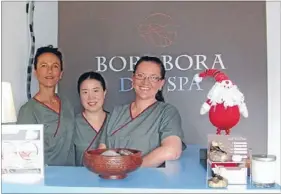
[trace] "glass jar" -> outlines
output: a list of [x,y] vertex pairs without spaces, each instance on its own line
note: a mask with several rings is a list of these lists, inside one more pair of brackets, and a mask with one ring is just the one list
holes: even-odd
[[251,170],[252,182],[254,186],[259,187],[266,188],[273,187],[275,184],[276,156],[274,155],[252,155],[251,168]]
[[251,168],[252,154],[252,150],[250,147],[248,150],[248,156],[246,160],[247,174],[248,177],[251,177]]

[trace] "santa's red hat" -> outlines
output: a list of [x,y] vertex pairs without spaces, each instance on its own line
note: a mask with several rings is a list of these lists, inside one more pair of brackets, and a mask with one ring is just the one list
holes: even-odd
[[222,72],[216,69],[209,69],[205,70],[205,71],[195,75],[194,80],[197,82],[201,82],[203,79],[204,78],[208,76],[215,77],[213,78],[217,81],[215,82],[221,82],[225,80],[229,80],[229,78]]

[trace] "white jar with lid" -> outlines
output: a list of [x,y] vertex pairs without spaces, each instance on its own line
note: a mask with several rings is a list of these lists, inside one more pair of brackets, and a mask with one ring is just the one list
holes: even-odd
[[275,155],[252,155],[251,167],[252,179],[253,184],[258,187],[272,187],[275,185],[276,157]]

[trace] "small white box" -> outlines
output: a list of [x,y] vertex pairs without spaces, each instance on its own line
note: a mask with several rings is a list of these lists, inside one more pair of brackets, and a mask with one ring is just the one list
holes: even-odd
[[247,168],[245,167],[239,168],[241,167],[222,167],[220,173],[221,171],[221,176],[227,179],[228,180],[228,184],[247,184]]
[[[248,170],[244,162],[213,162],[209,160],[208,161],[208,166],[207,168],[214,172],[216,174],[218,174],[228,180],[228,184],[238,184],[242,185],[243,184],[247,184],[248,178]],[[210,175],[208,172],[207,175],[208,173],[210,177]]]

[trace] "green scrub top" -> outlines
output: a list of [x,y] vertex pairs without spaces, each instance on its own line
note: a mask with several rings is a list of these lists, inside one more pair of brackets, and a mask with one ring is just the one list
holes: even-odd
[[109,117],[109,113],[106,113],[106,117],[101,128],[98,132],[93,128],[87,120],[82,113],[80,113],[76,115],[75,131],[74,135],[75,153],[75,160],[76,166],[83,166],[83,157],[84,153],[88,148],[88,150],[97,148],[99,144],[99,140],[101,133],[105,127]]
[[71,166],[75,165],[75,156],[73,138],[74,131],[75,125],[75,118],[74,109],[68,100],[62,96],[58,95],[61,103],[60,106],[60,112],[58,113],[51,109],[47,106],[34,98],[31,99],[20,108],[17,121],[17,124],[44,124],[44,157],[45,165],[56,166]]
[[102,135],[100,139],[100,143],[105,143],[108,148],[127,148],[136,149],[142,151],[142,156],[146,155],[161,145],[162,140],[170,136],[178,136],[183,142],[184,136],[183,131],[181,125],[181,119],[180,115],[178,111],[175,107],[170,104],[162,102],[157,101],[146,109],[140,114],[136,117],[132,118],[130,109],[130,105],[126,105],[120,106],[115,107],[112,113],[107,125],[106,130],[103,130]]

